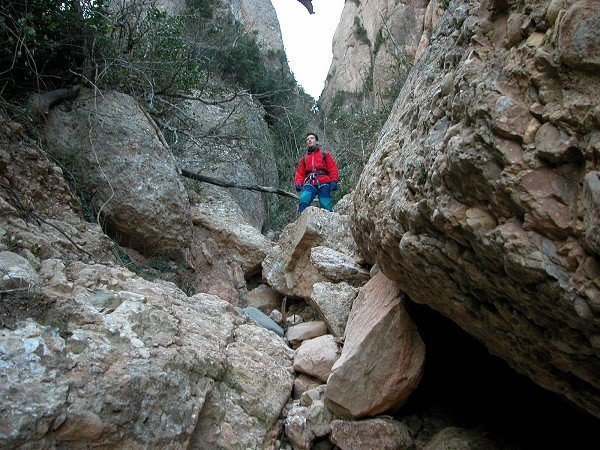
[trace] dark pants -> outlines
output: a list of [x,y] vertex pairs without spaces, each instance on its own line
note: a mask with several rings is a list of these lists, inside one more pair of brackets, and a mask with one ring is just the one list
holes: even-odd
[[329,184],[312,185],[308,183],[304,185],[304,186],[300,194],[300,198],[299,202],[298,211],[302,212],[305,208],[309,206],[316,196],[318,196],[320,206],[329,211],[333,211],[333,201],[331,195],[331,190]]

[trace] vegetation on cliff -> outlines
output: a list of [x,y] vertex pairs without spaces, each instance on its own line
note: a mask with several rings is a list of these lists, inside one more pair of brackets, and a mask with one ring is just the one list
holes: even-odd
[[0,53],[0,64],[4,69],[1,87],[3,97],[10,99],[25,91],[35,90],[44,91],[61,88],[71,84],[82,83],[91,88],[117,89],[151,105],[157,96],[172,96],[195,89],[207,94],[207,98],[214,100],[218,92],[204,92],[209,80],[216,78],[233,83],[257,96],[267,109],[284,104],[289,93],[297,90],[296,82],[284,62],[285,55],[278,55],[282,63],[279,69],[266,68],[254,35],[246,33],[233,18],[230,11],[220,7],[218,0],[186,0],[186,9],[171,13],[157,6],[156,0],[136,0],[113,2],[101,0],[11,0],[0,6],[0,40],[5,43]]
[[[48,110],[33,111],[27,101],[32,92],[42,93],[78,85],[91,92],[114,90],[133,96],[146,111],[152,115],[170,145],[186,138],[187,130],[168,119],[180,112],[182,102],[192,100],[208,104],[225,104],[242,95],[249,96],[261,104],[271,131],[270,141],[264,143],[265,148],[274,153],[283,185],[287,185],[299,155],[288,150],[302,147],[296,141],[314,121],[313,102],[297,84],[288,66],[283,52],[261,53],[254,33],[247,32],[241,24],[234,19],[228,4],[219,0],[193,0],[161,6],[154,0],[11,0],[0,5],[0,64],[3,69],[0,81],[0,108],[23,123],[29,123],[31,132],[36,133],[35,116]],[[272,228],[290,220],[291,203],[283,215],[280,205],[272,208]],[[215,129],[215,138],[224,139],[223,132]]]

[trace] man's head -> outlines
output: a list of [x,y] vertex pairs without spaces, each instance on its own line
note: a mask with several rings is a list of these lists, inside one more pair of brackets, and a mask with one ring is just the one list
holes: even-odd
[[307,133],[306,138],[307,146],[310,148],[318,146],[319,141],[318,139],[318,135],[312,132],[308,132],[310,133]]

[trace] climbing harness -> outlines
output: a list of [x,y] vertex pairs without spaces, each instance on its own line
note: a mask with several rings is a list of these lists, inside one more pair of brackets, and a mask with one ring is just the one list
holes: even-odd
[[317,175],[327,175],[328,173],[327,171],[321,170],[314,170],[316,171],[311,171],[307,177],[304,180],[303,184],[305,185],[308,183],[311,185],[317,185],[317,188],[318,187],[322,186],[318,180]]

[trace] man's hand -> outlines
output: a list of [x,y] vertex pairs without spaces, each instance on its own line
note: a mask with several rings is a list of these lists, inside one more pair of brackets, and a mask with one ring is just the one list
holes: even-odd
[[330,184],[331,188],[332,191],[336,191],[338,188],[338,182],[334,181],[333,180]]
[[302,185],[300,184],[295,184],[295,186],[294,186],[296,191],[300,192],[302,189]]

